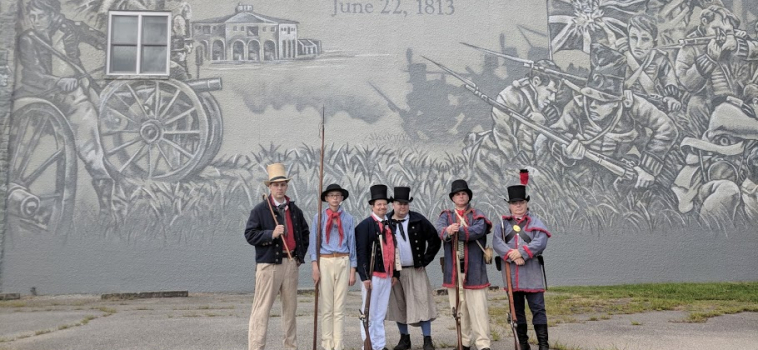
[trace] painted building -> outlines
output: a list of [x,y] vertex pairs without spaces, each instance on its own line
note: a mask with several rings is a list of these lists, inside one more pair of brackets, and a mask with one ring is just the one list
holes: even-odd
[[[531,170],[529,209],[544,220],[552,234],[545,257],[550,285],[603,284],[674,281],[758,280],[758,229],[758,20],[758,2],[743,0],[685,1],[678,5],[666,0],[627,1],[571,0],[520,1],[390,0],[380,2],[296,0],[257,2],[181,0],[25,0],[0,2],[0,230],[0,292],[55,294],[169,290],[212,291],[250,291],[254,288],[255,252],[243,237],[246,217],[266,192],[266,165],[283,161],[292,180],[287,194],[311,217],[318,206],[319,123],[325,114],[325,184],[338,183],[351,192],[343,206],[357,218],[367,217],[370,185],[411,186],[412,209],[433,219],[451,205],[448,194],[452,180],[466,179],[474,194],[472,204],[494,222],[507,212],[506,187],[518,183],[519,168]],[[301,269],[300,288],[311,288],[309,269]],[[432,285],[441,286],[441,271],[430,266]],[[490,281],[503,285],[493,266]],[[269,61],[277,64],[237,64]]]
[[272,61],[313,57],[321,53],[321,44],[318,40],[298,38],[298,22],[294,21],[267,16],[253,12],[253,5],[246,5],[240,4],[236,6],[234,14],[220,17],[194,21],[194,39],[201,47],[206,59],[213,61]]

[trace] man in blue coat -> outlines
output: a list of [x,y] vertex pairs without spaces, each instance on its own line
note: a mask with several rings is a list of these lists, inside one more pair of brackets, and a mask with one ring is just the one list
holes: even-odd
[[[543,222],[528,210],[528,203],[530,196],[526,195],[526,185],[517,185],[508,187],[508,201],[511,214],[502,216],[501,221],[496,224],[493,240],[493,247],[498,256],[510,263],[512,280],[513,300],[517,321],[517,336],[522,350],[529,350],[525,309],[525,298],[533,315],[533,323],[539,346],[539,350],[548,350],[548,332],[544,296],[546,287],[541,256],[546,247],[548,239],[551,235],[547,230]],[[503,280],[507,283],[505,266],[502,268]]]
[[[484,248],[486,244],[486,235],[490,232],[492,225],[483,214],[470,205],[472,194],[465,180],[460,179],[453,181],[449,196],[456,208],[452,210],[444,210],[440,215],[435,225],[438,233],[443,242],[444,254],[444,275],[443,286],[447,288],[451,308],[456,306],[456,281],[460,290],[459,298],[460,304],[457,309],[461,319],[461,339],[464,349],[469,349],[472,343],[480,350],[489,350],[491,341],[487,300],[487,289],[490,284],[487,276],[484,255]],[[458,245],[454,245],[454,237],[457,237]],[[455,252],[458,259],[453,258]]]

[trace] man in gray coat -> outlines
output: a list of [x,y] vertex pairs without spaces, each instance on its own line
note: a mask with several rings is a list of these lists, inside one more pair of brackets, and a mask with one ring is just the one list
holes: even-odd
[[[508,186],[508,201],[511,215],[504,215],[496,225],[493,237],[493,248],[498,256],[510,263],[511,275],[516,277],[512,278],[513,300],[517,321],[517,333],[522,350],[531,350],[528,341],[524,299],[526,299],[533,316],[533,323],[539,346],[539,350],[549,350],[547,323],[544,296],[546,285],[542,268],[541,254],[546,248],[548,239],[551,235],[547,230],[543,222],[528,210],[528,202],[530,198],[526,193],[526,185]],[[502,267],[503,279],[507,284],[506,271],[507,267]]]

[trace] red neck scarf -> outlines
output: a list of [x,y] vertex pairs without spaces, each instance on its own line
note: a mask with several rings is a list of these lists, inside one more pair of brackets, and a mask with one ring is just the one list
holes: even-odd
[[392,233],[389,225],[385,225],[373,215],[372,216],[379,226],[380,232],[383,232],[384,239],[379,241],[382,245],[382,254],[384,265],[384,273],[374,273],[374,275],[384,278],[388,278],[393,276],[394,266],[395,250],[395,246]]
[[332,211],[331,208],[327,208],[326,211],[327,216],[326,231],[326,238],[328,243],[330,239],[330,235],[332,228],[333,222],[336,222],[338,228],[339,236],[339,245],[341,246],[343,241],[344,235],[343,227],[342,226],[339,211]]

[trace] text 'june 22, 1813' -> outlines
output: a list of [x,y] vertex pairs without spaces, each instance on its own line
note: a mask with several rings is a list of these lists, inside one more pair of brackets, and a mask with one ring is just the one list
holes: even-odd
[[454,0],[382,0],[356,1],[334,0],[332,16],[343,15],[378,15],[401,16],[405,17],[411,15],[421,16],[422,15],[430,15],[446,16],[453,15],[456,10]]

